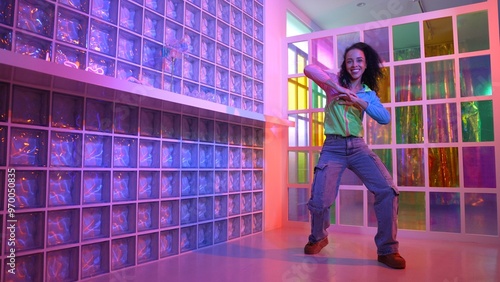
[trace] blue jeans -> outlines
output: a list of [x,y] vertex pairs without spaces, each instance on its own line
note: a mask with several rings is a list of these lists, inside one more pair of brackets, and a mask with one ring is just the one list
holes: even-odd
[[317,165],[315,166],[311,197],[307,204],[311,214],[311,234],[308,242],[316,242],[327,236],[327,229],[330,225],[330,208],[337,196],[342,175],[346,168],[354,172],[362,181],[369,191],[375,195],[374,208],[378,224],[375,240],[378,255],[384,255],[398,252],[399,243],[396,238],[397,231],[398,198],[399,192],[394,184],[391,176],[378,156],[369,149],[363,138],[355,137],[344,137],[336,135],[327,135]]

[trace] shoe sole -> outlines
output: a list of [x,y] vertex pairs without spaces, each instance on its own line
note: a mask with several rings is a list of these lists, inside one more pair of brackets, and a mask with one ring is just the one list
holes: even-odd
[[305,247],[304,252],[304,253],[310,255],[319,253],[329,242],[327,236],[326,238],[318,242],[318,250],[316,251],[310,250],[309,252]]

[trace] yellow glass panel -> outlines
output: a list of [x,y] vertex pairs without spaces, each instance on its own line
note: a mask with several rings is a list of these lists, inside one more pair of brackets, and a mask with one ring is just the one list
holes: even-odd
[[426,207],[425,202],[425,192],[400,192],[399,201],[399,212],[398,221],[400,229],[419,230],[425,230],[426,213],[425,212]]
[[290,78],[288,81],[288,110],[297,110],[297,86],[296,79],[294,78]]
[[446,148],[429,148],[429,185],[432,187],[459,187],[459,177],[458,148],[448,147]]
[[447,55],[454,53],[453,34],[452,17],[446,17],[442,18],[423,21],[424,37],[425,53],[425,57],[429,57]]
[[322,146],[324,141],[324,112],[320,112],[318,113],[313,113],[312,116],[312,146]]
[[382,103],[387,103],[391,102],[391,97],[390,76],[390,68],[388,67],[384,67],[383,69],[382,67],[383,77],[378,81],[379,87],[378,96],[379,96]]

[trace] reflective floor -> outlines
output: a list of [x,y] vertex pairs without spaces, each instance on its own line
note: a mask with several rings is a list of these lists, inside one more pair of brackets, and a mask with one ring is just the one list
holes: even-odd
[[400,237],[400,252],[407,262],[407,268],[403,270],[396,270],[388,268],[376,261],[376,251],[372,235],[351,234],[332,231],[329,236],[330,243],[318,254],[313,256],[303,255],[303,248],[307,239],[308,229],[286,228],[268,231],[172,257],[85,280],[98,282],[111,281],[142,281],[146,282],[163,281],[251,282],[264,281],[308,282],[325,281],[411,281],[461,282],[500,281],[500,242],[484,244],[434,240],[425,240]]

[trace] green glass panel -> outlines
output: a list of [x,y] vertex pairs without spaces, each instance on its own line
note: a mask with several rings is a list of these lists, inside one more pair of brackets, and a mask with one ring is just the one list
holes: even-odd
[[389,67],[385,67],[383,68],[382,69],[383,75],[378,82],[379,87],[379,91],[377,93],[382,103],[390,103],[391,101],[391,93],[392,93],[391,89],[390,80],[391,76],[390,69]]
[[336,224],[336,204],[335,201],[331,207],[330,205],[330,223],[332,224]]
[[429,57],[447,55],[454,53],[453,32],[452,17],[446,17],[435,19],[427,20],[423,21],[425,57]]
[[494,141],[493,107],[491,99],[484,101],[478,101],[462,102],[461,105],[462,133],[462,140],[465,142],[477,142]]
[[477,234],[498,236],[498,196],[494,193],[464,193],[465,213],[465,232],[469,234]]
[[422,108],[421,104],[416,106],[396,107],[396,138],[397,144],[410,144],[423,143],[424,139],[423,130],[423,119]]
[[322,146],[325,138],[324,133],[324,112],[320,112],[318,113],[312,113],[312,146]]
[[334,63],[333,44],[333,39],[332,35],[327,37],[311,39],[311,51],[310,58],[312,63],[319,65],[327,69],[334,69],[335,67]]
[[392,176],[393,171],[392,160],[392,149],[373,149],[372,151],[379,157],[384,164],[387,169]]
[[459,169],[458,152],[458,148],[454,147],[445,147],[443,148],[429,148],[428,156],[429,176],[429,183],[430,187],[459,187]]
[[[391,144],[391,125],[390,123],[385,125],[380,124],[373,119],[368,117],[366,125],[366,140],[368,144]],[[390,110],[389,108],[389,112],[390,114]]]
[[389,50],[389,32],[388,27],[380,27],[382,28],[377,28],[364,31],[364,42],[370,45],[376,50],[383,61],[388,62],[390,61]]
[[489,49],[489,36],[488,15],[488,11],[480,11],[478,12],[470,13],[457,16],[457,25],[458,43],[458,47],[460,53],[476,51]]
[[289,183],[294,184],[305,184],[309,183],[309,153],[300,151],[289,151],[288,157],[289,169]]
[[426,65],[426,89],[427,99],[435,99],[452,98],[456,97],[455,78],[455,67],[454,60],[445,60],[441,61],[427,62]]
[[363,190],[340,190],[339,197],[339,224],[346,225],[359,226],[363,226],[363,212],[364,208],[363,197]]
[[310,146],[309,132],[309,128],[310,124],[309,115],[305,113],[299,114],[290,114],[288,119],[296,124],[294,127],[288,127],[289,135],[289,139],[288,137],[290,147],[294,147],[301,146],[301,147]]
[[326,105],[326,95],[325,91],[318,86],[315,82],[311,81],[312,95],[312,107],[315,108],[324,108]]
[[395,74],[395,80],[396,102],[413,101],[417,101],[422,100],[422,83],[421,85],[422,78],[421,67],[420,63],[416,64],[411,64],[407,65],[395,66],[394,70]]
[[425,184],[424,153],[422,148],[409,148],[405,149],[397,149],[397,186],[424,186]]
[[461,58],[459,61],[460,81],[460,85],[461,97],[486,96],[492,95],[491,61],[489,55],[483,55],[485,56],[480,56],[465,58]]
[[346,49],[353,44],[359,42],[360,40],[360,33],[358,32],[351,32],[353,33],[342,34],[337,36],[337,66],[340,70],[340,67],[343,61],[343,57]]
[[427,106],[428,138],[430,143],[443,143],[458,142],[458,136],[457,105],[454,103],[450,103],[448,104],[435,104]]
[[438,192],[429,192],[430,226],[431,231],[447,232],[460,233],[461,231],[460,200],[460,193]]
[[405,24],[393,26],[393,49],[394,61],[398,61],[411,59],[420,58],[420,41],[419,22],[414,22]]
[[399,206],[398,227],[399,229],[418,230],[426,230],[425,223],[426,219],[425,192],[400,192],[399,199]]

